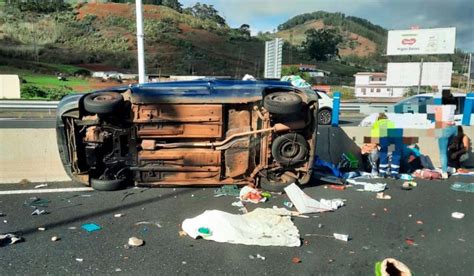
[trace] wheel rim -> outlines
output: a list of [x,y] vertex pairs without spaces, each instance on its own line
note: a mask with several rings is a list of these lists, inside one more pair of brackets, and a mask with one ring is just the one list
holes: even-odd
[[276,102],[285,102],[292,101],[292,95],[288,94],[276,94],[271,96],[271,99]]
[[298,154],[299,150],[299,145],[296,143],[291,141],[291,142],[286,143],[283,145],[282,146],[280,151],[281,155],[288,159],[293,158]]
[[98,102],[109,102],[114,100],[116,98],[112,95],[104,94],[100,95],[99,95],[93,98],[93,101]]
[[324,110],[319,113],[319,119],[322,124],[328,124],[331,120],[331,115],[328,110]]

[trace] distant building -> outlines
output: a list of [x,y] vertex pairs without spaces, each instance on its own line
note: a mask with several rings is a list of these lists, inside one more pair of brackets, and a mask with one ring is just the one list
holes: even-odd
[[360,72],[354,75],[355,79],[355,96],[358,97],[371,97],[369,98],[383,97],[387,98],[394,97],[396,98],[401,97],[408,91],[408,87],[396,86],[386,86],[386,74],[379,72]]

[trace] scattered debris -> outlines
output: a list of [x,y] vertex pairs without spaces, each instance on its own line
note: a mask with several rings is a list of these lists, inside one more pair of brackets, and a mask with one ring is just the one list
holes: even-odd
[[421,225],[422,223],[423,225],[423,221],[419,220],[417,220],[416,223]]
[[349,235],[343,234],[334,233],[333,235],[335,239],[345,241],[345,242],[349,241]]
[[73,226],[72,227],[68,227],[69,230],[75,230],[78,228]]
[[57,236],[53,236],[52,238],[51,236],[51,241],[55,242],[61,239]]
[[263,256],[259,254],[257,254],[256,258],[257,256],[257,258],[262,260],[266,260],[266,257]]
[[460,219],[464,218],[465,214],[460,212],[453,212],[451,215],[453,218]]
[[35,209],[31,214],[32,215],[38,215],[47,214],[46,210]]
[[198,216],[193,218],[184,220],[182,224],[182,228],[193,240],[199,237],[208,240],[238,244],[269,246],[281,246],[296,247],[301,245],[301,242],[298,230],[291,220],[291,216],[293,213],[283,208],[258,208],[253,211],[246,214],[238,215],[232,214],[217,210],[209,210]]
[[123,270],[119,268],[117,268],[116,267],[115,272],[121,272]]
[[349,235],[345,234],[333,233],[332,237],[331,235],[313,234],[305,234],[305,236],[314,236],[318,237],[333,238],[337,240],[348,241],[349,241],[350,238]]
[[83,262],[83,258],[76,258],[75,260],[78,262]]
[[293,203],[289,202],[290,201],[287,201],[283,202],[283,204],[284,205],[289,208],[292,208],[293,207]]
[[94,223],[90,223],[88,224],[84,224],[80,227],[83,229],[87,231],[88,232],[93,232],[101,230],[102,228],[98,225]]
[[469,183],[455,182],[455,183],[451,185],[451,189],[455,191],[466,192],[474,193],[474,183]]
[[244,186],[240,191],[239,197],[241,201],[246,202],[257,203],[264,202],[268,199],[267,198],[262,196],[262,191],[259,190],[250,186]]
[[413,176],[408,174],[400,174],[399,177],[399,179],[409,181],[413,180]]
[[44,227],[38,227],[38,231],[44,231],[47,229]]
[[380,192],[376,194],[376,198],[379,199],[390,200],[391,198],[391,196],[389,195],[384,194],[383,192]]
[[381,192],[385,190],[387,184],[383,183],[372,183],[360,181],[358,181],[356,180],[360,178],[357,178],[353,179],[347,179],[347,182],[353,185],[358,185],[358,186],[362,185],[363,187],[362,189],[358,189],[356,190],[360,191]]
[[465,242],[465,240],[461,238],[457,239],[462,242]]
[[333,190],[337,190],[341,191],[345,190],[346,187],[345,186],[337,185],[329,185],[329,188]]
[[186,261],[182,261],[182,264],[185,265],[188,263]]
[[319,227],[321,229],[323,226],[323,224],[319,223],[318,225],[318,229]]
[[26,202],[25,200],[24,205],[29,206],[34,208],[41,207],[48,207],[48,205],[50,202],[50,201],[46,199],[42,199],[37,197],[30,197]]
[[284,189],[289,198],[296,208],[301,214],[320,212],[331,211],[335,210],[344,205],[343,199],[334,199],[330,200],[322,199],[318,201],[310,197],[301,190],[297,185],[293,183]]
[[128,245],[132,247],[138,247],[143,245],[144,243],[145,242],[141,239],[134,237],[130,237],[128,241]]
[[406,265],[399,261],[395,259],[391,258],[386,258],[381,262],[377,262],[375,265],[375,276],[396,275],[411,276],[412,274],[410,270]]
[[417,183],[413,181],[405,181],[402,185],[402,189],[405,190],[411,190],[412,188],[417,186]]
[[245,214],[246,213],[248,213],[248,211],[245,206],[241,201],[236,201],[237,202],[233,202],[231,205],[235,207],[239,207],[239,211],[240,211]]
[[297,264],[301,263],[301,259],[298,257],[293,257],[291,261],[292,261],[293,264]]
[[219,188],[214,191],[214,197],[228,196],[232,196],[237,197],[241,194],[237,185],[223,185],[223,186]]
[[261,196],[266,198],[269,199],[272,197],[271,193],[269,192],[263,191],[262,193],[261,191]]
[[23,241],[23,238],[12,234],[6,233],[8,234],[0,234],[0,247],[2,247],[8,245],[15,244],[15,243]]
[[188,234],[184,231],[179,231],[178,233],[180,237],[188,236],[186,235]]
[[48,187],[48,184],[40,184],[35,186],[34,185],[34,189],[43,188],[44,187]]
[[406,239],[405,240],[406,244],[411,245],[412,246],[417,245],[414,241],[413,239],[408,238]]
[[2,217],[6,216],[4,213],[0,212],[0,217]]
[[162,226],[157,222],[143,221],[142,221],[135,223],[136,226],[143,225],[155,225],[159,228],[162,228]]
[[119,214],[114,214],[115,219],[116,218],[119,218],[125,216],[121,213],[117,213]]

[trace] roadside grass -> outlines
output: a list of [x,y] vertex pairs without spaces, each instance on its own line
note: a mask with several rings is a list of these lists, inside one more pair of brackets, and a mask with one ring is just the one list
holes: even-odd
[[53,87],[68,86],[87,85],[88,83],[87,81],[82,79],[72,77],[68,77],[67,76],[66,81],[60,81],[56,76],[42,75],[22,75],[22,77],[26,82],[26,83],[34,85],[41,87]]
[[355,99],[355,92],[353,88],[346,87],[340,86],[331,86],[331,92],[333,93],[337,91],[341,93],[341,98],[342,100],[346,100]]

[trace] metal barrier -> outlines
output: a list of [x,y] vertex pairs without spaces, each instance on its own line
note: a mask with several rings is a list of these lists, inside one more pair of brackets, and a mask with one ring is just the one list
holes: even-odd
[[[49,110],[56,109],[58,101],[42,101],[20,100],[0,100],[0,110],[15,109],[20,109],[43,110]],[[370,114],[369,110],[373,108],[378,110],[376,112],[380,109],[386,111],[391,104],[387,104],[383,103],[382,104],[374,103],[358,103],[340,102],[340,112],[359,113]]]

